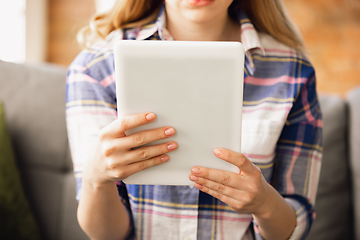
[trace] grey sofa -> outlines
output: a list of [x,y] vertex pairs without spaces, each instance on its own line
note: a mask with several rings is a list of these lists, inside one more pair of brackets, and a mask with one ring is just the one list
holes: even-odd
[[[61,67],[48,64],[38,65],[17,64],[0,61],[0,99],[4,104],[7,118],[7,122],[26,195],[45,240],[77,240],[88,239],[79,226],[76,219],[75,181],[72,171],[71,159],[67,141],[65,119],[65,87],[66,69]],[[324,240],[335,239],[360,239],[360,91],[360,87],[350,92],[346,100],[336,96],[320,96],[320,101],[323,113],[324,123],[324,154],[319,187],[316,203],[317,217],[308,239]]]

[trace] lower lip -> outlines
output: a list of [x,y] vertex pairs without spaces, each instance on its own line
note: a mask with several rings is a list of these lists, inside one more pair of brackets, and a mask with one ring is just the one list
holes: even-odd
[[210,5],[215,1],[213,0],[188,0],[188,3],[193,6],[206,6]]

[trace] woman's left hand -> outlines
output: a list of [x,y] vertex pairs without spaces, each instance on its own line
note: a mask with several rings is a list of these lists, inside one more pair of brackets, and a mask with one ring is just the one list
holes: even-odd
[[251,213],[257,215],[261,215],[265,214],[269,206],[267,206],[266,196],[270,193],[271,195],[271,186],[267,183],[262,174],[260,169],[256,166],[246,157],[240,153],[239,153],[225,149],[214,149],[214,154],[218,157],[238,167],[239,169],[239,173],[237,173],[221,170],[205,168],[206,167],[193,167],[189,176],[189,179],[194,182],[196,188],[220,200],[225,203],[234,210],[240,213]]

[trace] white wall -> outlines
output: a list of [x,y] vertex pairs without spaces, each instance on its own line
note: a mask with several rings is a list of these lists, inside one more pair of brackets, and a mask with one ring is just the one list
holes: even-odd
[[47,22],[48,24],[47,9],[48,7],[47,0],[26,0],[26,37],[25,48],[26,50],[25,55],[26,61],[34,63],[38,62],[42,62],[46,60],[47,42]]

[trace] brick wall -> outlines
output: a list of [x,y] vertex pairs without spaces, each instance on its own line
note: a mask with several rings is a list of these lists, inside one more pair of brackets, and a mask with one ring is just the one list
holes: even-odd
[[360,0],[284,0],[290,16],[303,35],[308,53],[309,57],[315,68],[317,76],[318,88],[319,92],[328,93],[335,93],[344,96],[349,89],[355,86],[360,86]]
[[48,0],[48,29],[48,40],[47,61],[65,66],[69,65],[81,50],[80,46],[76,43],[76,35],[78,31],[82,27],[88,23],[91,16],[95,11],[95,5],[94,1],[86,0]]

